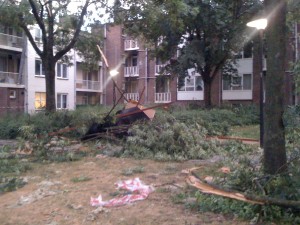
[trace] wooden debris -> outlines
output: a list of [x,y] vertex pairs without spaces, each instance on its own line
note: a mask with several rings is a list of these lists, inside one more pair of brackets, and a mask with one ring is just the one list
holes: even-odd
[[238,200],[253,204],[266,205],[275,205],[288,208],[294,208],[298,210],[300,209],[300,201],[296,201],[288,200],[281,199],[271,198],[267,196],[258,196],[248,195],[232,190],[225,190],[212,184],[208,184],[203,181],[194,174],[195,169],[196,170],[200,168],[199,167],[195,167],[184,171],[186,174],[188,171],[188,176],[186,179],[186,181],[189,185],[194,187],[198,189],[203,193],[212,194],[220,196]]
[[186,179],[187,183],[192,186],[195,187],[204,193],[213,194],[217,195],[234,199],[243,201],[254,204],[259,204],[263,205],[265,203],[257,201],[248,199],[243,194],[236,192],[231,192],[214,187],[210,184],[205,183],[203,182],[199,179],[194,176],[191,175]]

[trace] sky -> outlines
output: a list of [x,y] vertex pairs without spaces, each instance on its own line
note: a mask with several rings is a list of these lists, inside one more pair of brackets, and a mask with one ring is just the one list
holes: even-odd
[[[82,5],[86,2],[85,1],[79,0],[72,0],[72,1],[69,6],[69,11],[70,9],[71,13],[73,13],[77,12],[77,7]],[[104,23],[108,22],[108,15],[107,15],[102,18],[101,18],[96,15],[98,14],[94,12],[92,17],[89,21],[93,21],[91,20],[95,19],[99,20]],[[113,6],[115,0],[107,0],[109,6]],[[95,6],[91,6],[87,9],[89,10],[93,10],[93,7]],[[104,10],[103,8],[103,12],[104,14]],[[88,23],[88,21],[86,22]],[[101,10],[100,11],[101,13]]]

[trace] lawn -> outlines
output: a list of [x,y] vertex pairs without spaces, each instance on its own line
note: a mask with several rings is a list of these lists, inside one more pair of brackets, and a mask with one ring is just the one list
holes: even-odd
[[235,126],[230,129],[230,136],[242,137],[244,138],[259,139],[259,125],[249,125],[245,126]]

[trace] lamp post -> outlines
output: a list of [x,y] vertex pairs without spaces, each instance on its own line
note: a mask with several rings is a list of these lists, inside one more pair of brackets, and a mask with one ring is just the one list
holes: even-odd
[[264,83],[263,78],[264,80],[263,73],[263,64],[264,60],[263,47],[263,32],[264,30],[267,26],[267,19],[263,19],[265,18],[261,19],[260,19],[252,21],[248,23],[247,24],[248,27],[252,27],[257,29],[259,32],[260,38],[259,43],[260,63],[260,147],[263,148],[264,146]]
[[115,89],[117,86],[115,81],[114,78],[119,72],[116,70],[111,70],[109,73],[111,78],[113,82],[113,104],[116,105],[116,96]]

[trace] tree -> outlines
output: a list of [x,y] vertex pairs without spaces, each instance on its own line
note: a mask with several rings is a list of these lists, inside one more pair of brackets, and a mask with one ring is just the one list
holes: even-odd
[[[154,55],[165,61],[171,59],[167,68],[180,76],[181,80],[187,75],[187,69],[191,68],[195,68],[202,77],[204,84],[204,94],[205,106],[212,106],[211,93],[211,86],[213,81],[217,75],[227,63],[229,59],[233,58],[234,54],[241,50],[245,39],[243,35],[245,30],[246,24],[257,9],[261,5],[261,1],[251,0],[247,1],[239,0],[216,0],[212,1],[194,0],[156,0],[138,1],[126,0],[122,5],[120,1],[115,1],[114,12],[114,19],[119,22],[123,23],[129,34],[138,36],[142,34],[142,37],[152,46],[156,46]],[[180,51],[179,56],[175,58],[178,50]]]
[[[50,112],[56,110],[55,91],[55,65],[60,60],[68,60],[67,54],[75,45],[79,38],[81,30],[84,24],[84,18],[92,13],[88,11],[88,7],[97,2],[90,0],[85,0],[82,5],[77,8],[78,12],[72,14],[69,10],[72,0],[49,0],[51,1],[36,0],[20,1],[8,0],[4,2],[5,6],[2,6],[0,10],[1,18],[1,22],[15,24],[23,30],[29,41],[40,58],[45,72],[46,92],[46,111]],[[41,32],[41,45],[38,45],[35,41],[30,29],[31,25],[37,25]],[[98,1],[100,5],[103,5],[102,1]]]
[[284,97],[285,93],[284,86],[286,63],[285,53],[287,36],[286,17],[287,4],[285,0],[265,0],[264,2],[266,13],[268,16],[268,25],[266,30],[267,55],[271,57],[267,57],[266,91],[265,114],[265,123],[264,146],[264,171],[269,174],[274,174],[286,171],[287,167],[287,160],[285,146],[285,136],[283,120],[284,106]]

